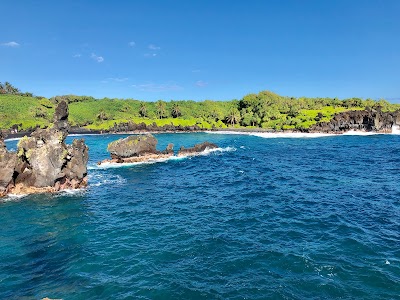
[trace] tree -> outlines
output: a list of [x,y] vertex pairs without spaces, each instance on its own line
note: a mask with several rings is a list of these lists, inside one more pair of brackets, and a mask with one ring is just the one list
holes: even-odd
[[241,119],[239,110],[235,107],[232,107],[229,111],[229,112],[225,120],[233,126],[241,121],[239,120]]
[[8,82],[3,83],[5,84],[0,83],[0,94],[13,94],[15,95],[20,94],[20,90]]
[[139,113],[141,117],[147,117],[147,107],[145,103],[143,102],[140,103]]
[[174,118],[176,118],[180,116],[181,116],[181,111],[179,105],[175,103],[175,105],[174,103],[172,109],[171,113]]
[[166,113],[166,103],[164,101],[160,100],[159,99],[156,103],[156,112],[159,119],[161,119],[165,117]]
[[104,110],[101,110],[99,114],[97,116],[98,119],[101,120],[108,120],[109,118]]

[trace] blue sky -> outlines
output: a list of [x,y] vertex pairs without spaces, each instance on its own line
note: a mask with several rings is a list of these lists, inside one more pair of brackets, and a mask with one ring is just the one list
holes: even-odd
[[240,1],[214,0],[190,1],[186,0],[120,1],[29,1],[3,0],[1,4],[0,63],[0,82],[9,81],[22,90],[49,97],[64,94],[92,95],[96,97],[127,98],[146,100],[190,100],[222,100],[239,99],[249,93],[270,90],[285,96],[386,98],[399,103],[400,93],[400,1],[396,0],[326,0],[288,0]]

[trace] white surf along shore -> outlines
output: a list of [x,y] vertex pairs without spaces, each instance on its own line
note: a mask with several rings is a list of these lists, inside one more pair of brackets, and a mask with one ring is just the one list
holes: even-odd
[[356,131],[352,130],[342,133],[335,134],[329,133],[320,133],[286,132],[278,132],[242,131],[234,131],[236,130],[228,131],[206,131],[207,133],[214,134],[225,134],[242,135],[246,135],[255,136],[263,138],[317,138],[324,137],[347,136],[360,136],[383,135],[400,135],[400,125],[393,125],[391,133],[383,133],[360,131]]
[[102,163],[99,165],[90,165],[89,164],[88,169],[102,169],[115,168],[128,167],[147,164],[151,164],[170,161],[177,161],[190,158],[197,156],[204,156],[209,155],[213,153],[223,152],[227,152],[236,151],[236,148],[232,147],[228,147],[222,148],[218,148],[210,149],[206,149],[205,151],[197,153],[194,156],[193,154],[189,155],[183,155],[179,156],[175,155],[165,158],[154,159],[150,159],[145,161],[140,162],[124,163],[120,163],[106,162]]
[[[327,137],[349,135],[359,136],[382,135],[400,135],[400,125],[392,125],[392,133],[381,133],[361,131],[357,131],[351,130],[346,132],[334,134],[330,133],[314,133],[292,132],[275,132],[251,131],[232,130],[222,131],[203,131],[211,134],[226,134],[247,135],[256,136],[264,138],[310,138]],[[69,136],[79,137],[84,136],[104,135],[111,134],[119,135],[126,134],[145,134],[148,132],[138,133],[121,132],[117,133],[113,133],[93,134],[88,133],[80,134],[70,134]],[[17,141],[21,139],[21,137],[13,138],[5,139],[5,141]],[[166,133],[164,132],[155,132],[158,133]],[[166,132],[169,133],[175,134],[172,132]]]

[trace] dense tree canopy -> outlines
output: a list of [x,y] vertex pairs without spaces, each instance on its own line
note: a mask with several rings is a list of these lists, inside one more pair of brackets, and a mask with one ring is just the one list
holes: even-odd
[[107,129],[113,127],[115,123],[129,122],[150,124],[155,123],[160,126],[168,124],[187,126],[197,125],[202,128],[241,127],[255,127],[275,130],[300,129],[305,129],[321,121],[329,121],[335,113],[347,110],[372,109],[387,111],[394,111],[400,108],[400,104],[393,104],[383,99],[376,101],[369,99],[352,98],[340,100],[336,98],[328,98],[284,97],[269,91],[249,94],[239,100],[223,101],[164,101],[150,102],[131,99],[98,99],[88,96],[64,95],[46,99],[42,97],[34,97],[29,93],[21,93],[18,89],[7,83],[0,83],[0,128],[9,128],[13,126],[22,129],[38,126],[47,126],[51,120],[55,105],[63,100],[69,103],[70,113],[70,119],[73,125],[82,126],[93,129]]

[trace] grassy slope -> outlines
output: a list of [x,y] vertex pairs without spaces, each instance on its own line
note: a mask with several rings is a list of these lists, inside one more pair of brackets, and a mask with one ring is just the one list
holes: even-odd
[[[43,127],[48,125],[52,118],[54,111],[54,105],[52,104],[46,99],[39,100],[35,98],[11,95],[0,95],[0,128],[6,129],[11,127],[15,124],[22,124],[22,129],[39,126]],[[41,117],[37,117],[37,113],[45,115]]]
[[[187,126],[192,126],[196,124],[203,128],[209,129],[213,126],[221,128],[228,127],[221,121],[216,122],[205,117],[212,112],[217,112],[220,119],[227,115],[231,106],[231,102],[218,102],[206,101],[202,102],[184,101],[166,102],[166,111],[170,112],[174,103],[178,104],[181,109],[183,117],[175,118],[170,117],[161,119],[156,118],[156,102],[146,102],[148,117],[144,118],[139,116],[139,110],[141,102],[136,100],[124,100],[103,99],[99,100],[90,100],[82,102],[69,103],[70,117],[70,121],[72,125],[85,127],[89,129],[105,130],[113,127],[114,123],[130,122],[137,123],[143,122],[148,125],[154,122],[159,126],[169,124]],[[33,128],[37,126],[43,127],[47,126],[51,123],[55,105],[45,98],[40,100],[36,98],[11,95],[0,95],[0,128],[5,129],[11,128],[13,125],[18,124],[20,129],[26,129]],[[318,122],[314,119],[322,112],[321,121],[329,121],[335,113],[338,113],[349,109],[341,107],[326,106],[319,110],[301,110],[296,117],[290,117],[282,113],[279,118],[263,124],[263,128],[282,129],[307,128]],[[101,121],[98,117],[101,112],[106,119]],[[363,109],[363,107],[351,108],[353,109]],[[240,127],[238,124],[234,127]]]

